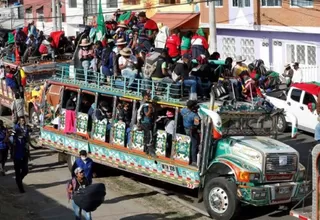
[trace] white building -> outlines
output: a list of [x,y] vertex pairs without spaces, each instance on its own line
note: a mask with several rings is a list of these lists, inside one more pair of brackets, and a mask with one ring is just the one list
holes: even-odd
[[13,6],[0,8],[0,28],[10,29],[14,29],[18,27],[22,27],[24,23],[24,19],[23,15],[24,9],[22,5],[20,6]]
[[[85,24],[89,25],[95,22],[98,10],[99,0],[65,0],[66,8],[66,24],[65,29],[66,35],[71,36],[75,36],[77,32],[81,32]],[[106,21],[117,9],[120,5],[118,4],[118,0],[102,0],[102,8],[104,15]]]

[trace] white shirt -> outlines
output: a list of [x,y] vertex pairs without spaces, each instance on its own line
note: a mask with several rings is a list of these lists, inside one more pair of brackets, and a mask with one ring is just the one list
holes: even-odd
[[[132,54],[128,60],[122,56],[119,58],[118,62],[119,66],[122,65],[126,65],[125,69],[135,70],[134,69],[134,64],[137,64],[137,58],[133,55]],[[133,62],[129,62],[130,59]],[[121,72],[124,70],[123,68]],[[127,66],[126,64],[127,62]]]
[[176,121],[172,120],[165,126],[165,129],[166,133],[173,135],[173,134],[175,127],[175,122]]
[[300,68],[296,69],[298,70],[293,69],[294,74],[293,72],[292,82],[295,83],[299,83],[303,81],[303,76],[302,72]]

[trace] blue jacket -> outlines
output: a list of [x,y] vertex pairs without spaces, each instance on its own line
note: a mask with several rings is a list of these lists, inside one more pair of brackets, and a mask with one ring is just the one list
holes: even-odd
[[6,135],[7,133],[7,129],[5,128],[1,129],[0,130],[0,150],[3,149],[7,149],[7,144],[5,142]]
[[181,114],[183,118],[183,124],[185,129],[189,129],[196,128],[200,123],[200,119],[198,115],[194,112],[188,109],[189,108],[184,108],[181,110]]
[[93,164],[93,160],[89,158],[86,159],[86,164],[81,158],[77,158],[73,166],[73,169],[72,176],[75,176],[74,171],[75,169],[79,167],[84,170],[85,177],[86,177],[90,184],[92,183],[93,173],[92,168]]

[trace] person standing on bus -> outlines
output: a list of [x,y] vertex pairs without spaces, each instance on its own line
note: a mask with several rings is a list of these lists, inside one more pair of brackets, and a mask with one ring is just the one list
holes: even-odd
[[190,99],[187,103],[187,108],[183,108],[181,111],[181,114],[183,118],[183,123],[186,135],[190,136],[191,140],[191,165],[193,166],[197,166],[197,159],[198,147],[200,140],[200,134],[198,130],[200,125],[200,118],[198,114],[198,105],[197,101],[191,100]]
[[16,94],[15,92],[15,99],[12,103],[11,109],[12,113],[12,120],[14,124],[14,125],[18,122],[18,118],[23,117],[24,117],[24,99],[20,97],[20,95],[18,91]]
[[8,154],[8,143],[7,145],[8,139],[8,131],[4,124],[2,120],[0,120],[0,174],[3,176],[5,176],[5,164],[7,160]]
[[173,133],[175,129],[174,111],[172,110],[168,110],[166,113],[167,119],[166,117],[164,122],[165,126],[165,129],[167,136],[166,156],[166,157],[170,158],[172,147],[172,143]]
[[153,144],[153,119],[154,109],[152,103],[150,103],[146,105],[149,101],[150,99],[150,95],[147,91],[143,91],[142,96],[143,94],[143,99],[141,102],[141,109],[138,110],[141,116],[140,123],[139,121],[140,126],[144,133],[144,151],[148,154],[152,156],[155,156],[155,150]]
[[76,93],[72,93],[66,104],[65,121],[65,126],[64,133],[74,133],[76,130],[76,111],[77,101],[77,97]]
[[92,159],[87,157],[87,151],[85,150],[81,150],[79,154],[80,156],[80,158],[76,159],[76,160],[73,165],[72,170],[73,177],[77,176],[76,175],[74,172],[79,166],[84,172],[85,176],[89,183],[90,184],[92,184],[92,180],[94,175],[93,170],[93,161]]

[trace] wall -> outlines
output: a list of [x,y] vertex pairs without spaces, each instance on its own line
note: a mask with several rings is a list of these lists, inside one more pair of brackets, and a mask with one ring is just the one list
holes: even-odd
[[[229,23],[229,0],[223,0],[223,6],[216,6],[216,19],[217,23]],[[200,22],[203,23],[209,23],[209,10],[207,4],[208,3],[200,3],[200,13],[201,11],[200,18]]]
[[16,6],[18,7],[13,6],[12,7],[6,8],[1,8],[0,11],[1,11],[0,16],[0,28],[13,29],[23,26],[24,22],[23,15],[23,10],[24,10],[23,6]]
[[[286,1],[282,1],[282,7],[260,7],[260,12],[261,24],[264,25],[287,26],[299,26],[312,27],[316,27],[320,26],[320,3],[318,0],[314,1],[313,7],[307,8],[300,7],[296,6],[290,6],[290,0]],[[255,16],[257,16],[257,9],[259,1],[255,1]]]

